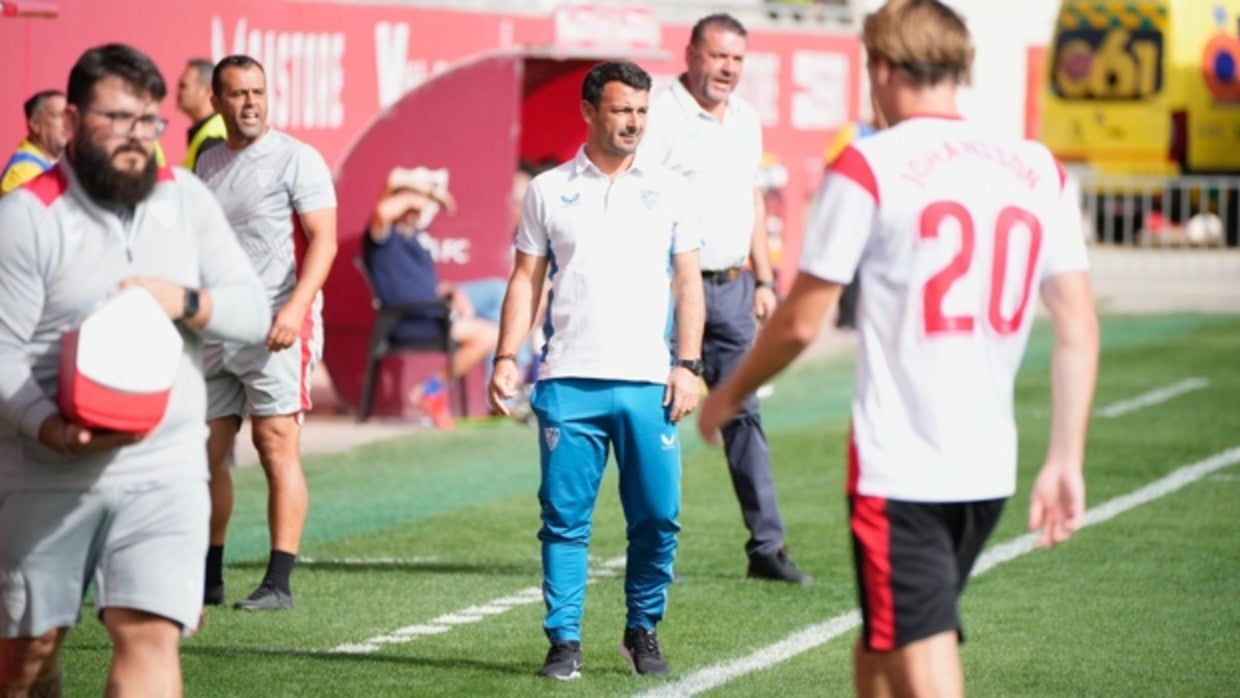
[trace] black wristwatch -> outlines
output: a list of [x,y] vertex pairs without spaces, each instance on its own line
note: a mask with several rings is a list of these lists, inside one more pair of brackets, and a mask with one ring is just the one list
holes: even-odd
[[687,369],[696,376],[700,377],[704,375],[705,369],[704,362],[700,359],[680,359],[676,362],[676,366]]
[[182,320],[189,320],[199,313],[200,305],[200,296],[198,290],[187,287],[184,290],[184,308],[181,317]]

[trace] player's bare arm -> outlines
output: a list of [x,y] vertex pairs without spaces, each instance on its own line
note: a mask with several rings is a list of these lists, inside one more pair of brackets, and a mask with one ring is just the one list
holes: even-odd
[[842,291],[842,284],[823,280],[802,272],[796,278],[787,298],[776,310],[757,336],[754,346],[731,376],[711,391],[703,405],[699,420],[698,427],[703,439],[712,444],[720,443],[719,428],[737,413],[744,398],[786,367],[817,337],[827,313],[835,306]]
[[521,382],[515,357],[531,328],[543,296],[542,290],[547,271],[548,259],[519,251],[515,255],[514,267],[510,277],[501,312],[501,322],[491,381],[487,392],[490,405],[504,415],[509,415],[509,410],[504,401],[512,398]]
[[290,347],[297,341],[308,310],[315,296],[321,289],[325,282],[337,252],[337,225],[335,208],[326,208],[300,214],[300,221],[308,242],[296,285],[288,302],[276,312],[266,343],[267,348],[272,351],[278,351]]
[[[700,254],[697,249],[673,255],[673,268],[672,291],[675,305],[678,359],[700,359],[705,317],[705,301],[699,260]],[[664,407],[670,406],[670,420],[677,422],[697,408],[700,400],[702,379],[684,367],[675,366],[670,372],[663,402]]]
[[765,322],[774,311],[778,300],[773,284],[774,272],[770,260],[768,230],[766,224],[766,212],[764,196],[760,187],[754,187],[754,221],[751,239],[750,262],[755,284],[753,303],[754,316],[760,322]]
[[1083,477],[1083,464],[1088,421],[1096,381],[1099,346],[1098,322],[1088,275],[1082,271],[1055,276],[1042,284],[1042,297],[1050,313],[1054,332],[1051,369],[1052,415],[1050,439],[1045,462],[1034,484],[1030,502],[1029,529],[1039,531],[1038,546],[1047,547],[1067,540],[1079,525],[1085,509],[1085,487]]

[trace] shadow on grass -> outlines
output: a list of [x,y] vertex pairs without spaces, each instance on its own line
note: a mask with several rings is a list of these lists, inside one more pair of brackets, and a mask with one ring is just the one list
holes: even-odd
[[537,669],[527,662],[508,662],[490,661],[461,657],[439,658],[370,653],[365,654],[333,652],[326,650],[287,648],[219,647],[204,647],[182,646],[181,651],[183,656],[192,655],[207,657],[258,659],[262,657],[283,658],[310,658],[336,663],[416,666],[449,670],[470,669],[508,675],[529,676]]
[[[388,560],[347,559],[317,560],[297,561],[297,569],[304,570],[339,571],[347,572],[394,571],[407,571],[440,574],[460,574],[484,576],[541,576],[541,567],[537,561],[526,563],[482,563],[472,564],[411,559],[407,560],[396,559]],[[268,566],[266,561],[253,560],[229,563],[226,568],[238,570],[264,570]]]

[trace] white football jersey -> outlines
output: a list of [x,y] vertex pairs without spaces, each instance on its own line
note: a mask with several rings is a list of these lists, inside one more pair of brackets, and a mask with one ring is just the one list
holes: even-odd
[[857,273],[861,281],[857,325],[860,336],[850,454],[849,493],[922,502],[969,501],[1010,496],[1015,491],[1016,433],[1012,401],[1013,385],[1031,328],[1041,280],[1087,267],[1079,204],[1065,188],[1065,172],[1045,147],[1035,142],[988,136],[966,120],[918,116],[860,141],[844,151],[827,173],[808,225],[800,263],[802,273],[845,284]]

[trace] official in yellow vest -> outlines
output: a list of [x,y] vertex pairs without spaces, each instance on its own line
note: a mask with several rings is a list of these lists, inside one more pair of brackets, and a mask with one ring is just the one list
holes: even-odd
[[188,116],[193,122],[187,133],[187,149],[181,165],[193,172],[199,155],[209,148],[224,142],[227,136],[225,125],[222,117],[215,113],[211,104],[212,88],[211,84],[214,67],[211,61],[199,57],[188,61],[178,81],[177,88],[177,106],[180,111]]

